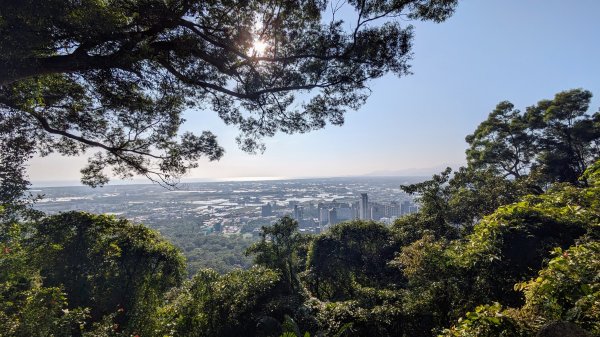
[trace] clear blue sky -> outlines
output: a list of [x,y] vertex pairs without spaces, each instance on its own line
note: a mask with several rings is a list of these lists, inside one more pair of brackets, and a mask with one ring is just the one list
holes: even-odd
[[[556,92],[573,88],[586,88],[596,95],[589,112],[596,112],[600,106],[600,1],[594,0],[510,0],[463,0],[454,16],[442,24],[415,23],[413,75],[401,78],[387,76],[372,82],[372,95],[361,109],[347,114],[345,125],[341,127],[329,126],[322,130],[302,135],[279,135],[267,140],[267,151],[261,155],[249,155],[237,149],[234,139],[238,131],[225,125],[211,111],[191,111],[187,113],[185,129],[199,132],[208,129],[217,134],[227,153],[220,162],[203,162],[188,178],[275,177],[296,177],[360,175],[374,172],[419,169],[410,171],[428,173],[434,168],[464,164],[465,137],[482,121],[498,102],[508,99],[521,109],[545,98],[552,98]],[[82,158],[51,158],[31,160],[30,177],[33,181],[50,180],[79,180],[79,170],[86,161]]]

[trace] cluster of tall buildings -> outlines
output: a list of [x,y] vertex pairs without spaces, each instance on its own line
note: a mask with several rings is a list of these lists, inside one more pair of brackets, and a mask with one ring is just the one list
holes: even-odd
[[[331,225],[342,221],[355,219],[380,221],[385,218],[391,220],[406,214],[417,212],[417,206],[413,205],[410,201],[405,201],[401,203],[393,202],[386,204],[369,202],[368,193],[362,193],[358,202],[350,203],[334,204],[320,205],[323,211],[320,212],[319,222],[322,225],[326,224]],[[329,216],[325,217],[326,213]]]
[[268,203],[260,207],[262,217],[268,217],[285,215],[289,215],[299,222],[301,228],[321,228],[330,226],[345,221],[357,219],[390,222],[403,215],[413,213],[417,211],[418,207],[409,201],[384,203],[370,202],[367,193],[362,193],[359,200],[354,202],[338,202],[334,200],[330,202],[321,202],[317,204],[311,203],[301,204],[296,201],[290,201],[286,207]]

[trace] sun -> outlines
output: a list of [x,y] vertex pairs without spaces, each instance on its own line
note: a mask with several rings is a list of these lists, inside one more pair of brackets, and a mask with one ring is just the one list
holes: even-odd
[[257,39],[253,41],[252,53],[258,56],[259,56],[263,55],[268,45],[266,42]]
[[264,33],[263,28],[263,24],[262,20],[256,20],[252,32],[254,38],[250,52],[255,56],[263,56],[268,46],[268,43],[261,39]]

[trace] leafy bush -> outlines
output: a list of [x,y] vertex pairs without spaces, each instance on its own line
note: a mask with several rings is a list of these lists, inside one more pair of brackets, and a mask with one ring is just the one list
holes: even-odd
[[546,323],[558,320],[573,322],[596,335],[600,335],[600,241],[590,241],[571,247],[564,251],[557,247],[553,252],[554,257],[545,268],[540,271],[537,278],[516,285],[515,288],[524,292],[526,303],[522,309],[523,313],[533,326],[537,328]]
[[599,204],[600,196],[600,186],[581,188],[565,185],[559,185],[542,195],[524,197],[522,201],[501,207],[494,213],[486,217],[474,227],[474,231],[464,241],[455,245],[454,249],[456,261],[473,273],[480,302],[501,301],[506,305],[517,306],[523,304],[523,297],[512,289],[515,283],[522,282],[534,276],[545,260],[550,258],[549,252],[556,247],[565,249],[574,244],[577,239],[585,235],[598,238],[598,224],[600,220]]
[[261,267],[254,267],[248,270],[237,270],[222,276],[211,270],[202,270],[182,287],[171,294],[169,303],[161,308],[159,316],[160,326],[158,336],[233,336],[254,335],[260,318],[268,314],[265,310],[265,305],[270,298],[274,289],[280,280],[280,276],[274,271]]
[[449,329],[445,329],[439,337],[512,337],[527,336],[527,331],[523,329],[515,319],[510,316],[509,312],[505,311],[499,303],[495,303],[491,305],[484,305],[478,306],[473,312],[468,312],[464,318],[459,319],[458,324]]

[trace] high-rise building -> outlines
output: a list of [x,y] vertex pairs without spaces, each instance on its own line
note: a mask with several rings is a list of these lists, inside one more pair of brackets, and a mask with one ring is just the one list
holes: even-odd
[[359,218],[365,220],[370,218],[368,203],[368,198],[367,193],[362,193],[361,196],[359,208]]
[[268,204],[262,206],[261,209],[261,214],[263,217],[267,217],[272,215],[272,207],[270,203],[266,203]]
[[320,225],[325,225],[328,223],[329,217],[329,212],[328,208],[324,207],[325,206],[320,206],[319,211],[319,221]]
[[359,219],[359,210],[360,206],[358,205],[361,204],[357,201],[351,204],[352,214],[352,219]]
[[347,204],[339,204],[337,208],[336,207],[337,217],[338,221],[352,220],[353,218],[352,208]]
[[385,206],[385,217],[391,218],[395,218],[400,216],[402,215],[401,211],[401,207],[397,202],[393,202],[390,204]]
[[336,208],[331,208],[328,213],[328,225],[334,225],[338,223],[337,214]]
[[376,203],[371,203],[370,208],[369,206],[370,214],[370,219],[373,220],[377,221],[384,217],[384,206]]
[[404,201],[401,205],[401,215],[410,214],[410,209],[412,205],[411,205],[410,201]]
[[303,207],[296,204],[295,206],[294,204],[294,209],[293,218],[298,221],[302,220],[303,218]]

